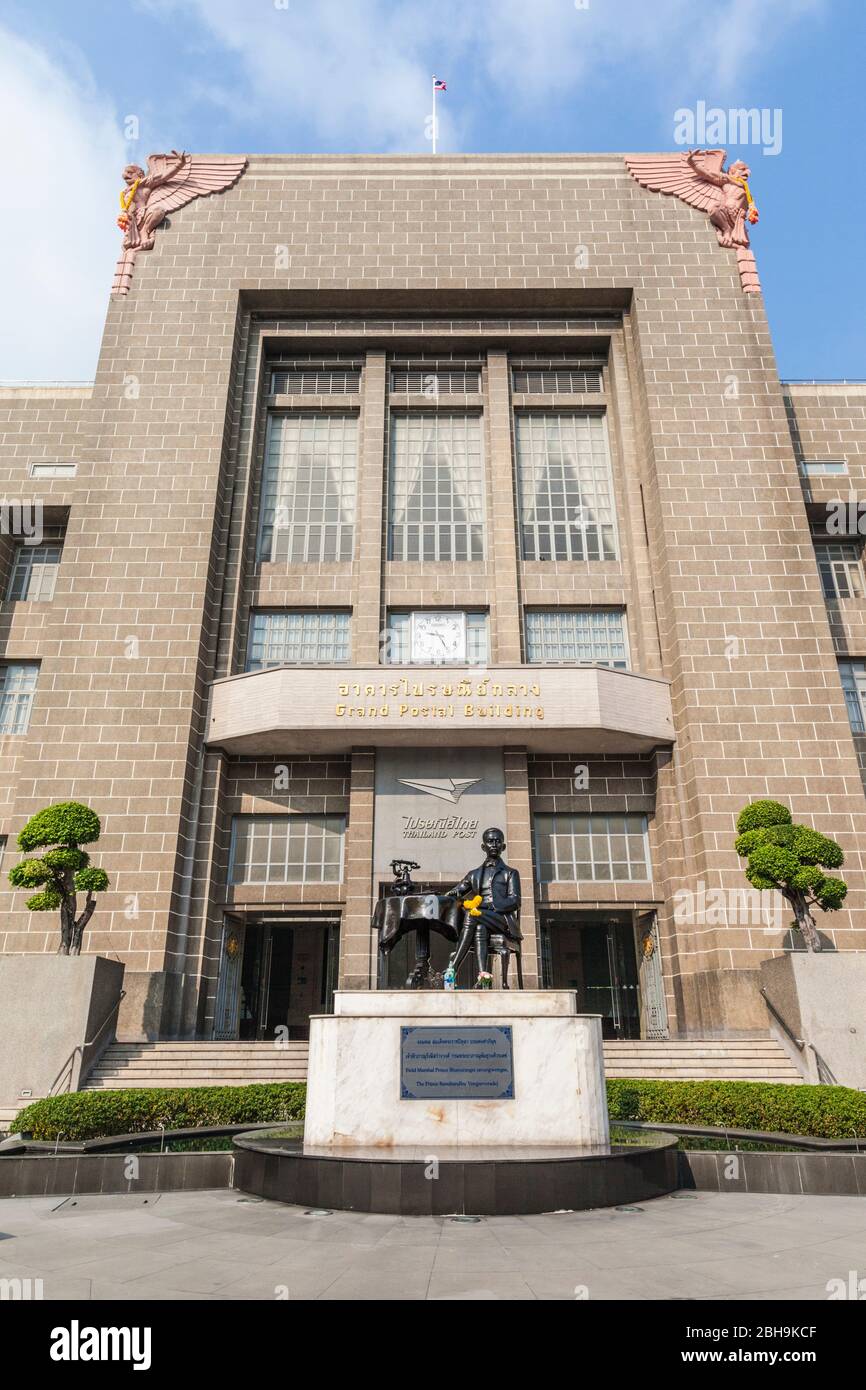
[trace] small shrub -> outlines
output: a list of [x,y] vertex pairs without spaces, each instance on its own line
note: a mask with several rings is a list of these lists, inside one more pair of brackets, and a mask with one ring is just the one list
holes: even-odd
[[[611,1120],[636,1120],[652,1123],[737,1128],[832,1138],[866,1137],[866,1094],[849,1088],[717,1080],[683,1081],[610,1079],[606,1086]],[[20,1112],[11,1129],[32,1134],[34,1139],[72,1141],[157,1130],[303,1120],[306,1088],[302,1081],[243,1086],[77,1092],[36,1101]]]
[[715,1080],[698,1081],[632,1080],[622,1079],[607,1080],[607,1093],[611,1120],[635,1120],[658,1123],[736,1128],[831,1138],[848,1138],[866,1136],[866,1094],[847,1087]]
[[122,1134],[177,1129],[303,1119],[306,1087],[301,1081],[238,1086],[143,1089],[73,1092],[36,1101],[21,1111],[12,1125],[12,1130],[31,1134],[35,1140],[51,1141],[57,1139],[76,1141]]

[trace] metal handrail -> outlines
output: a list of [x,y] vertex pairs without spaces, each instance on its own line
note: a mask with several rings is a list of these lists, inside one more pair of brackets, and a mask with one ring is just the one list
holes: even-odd
[[839,1083],[832,1070],[825,1061],[814,1044],[807,1040],[796,1037],[784,1018],[769,997],[766,988],[761,987],[760,992],[768,1009],[788,1037],[801,1053],[808,1049],[814,1054],[815,1062],[820,1084],[838,1085]]
[[761,986],[760,993],[763,998],[768,1009],[783,1030],[800,1052],[803,1052],[807,1044],[805,1040],[797,1037],[791,1029],[784,1018],[769,997],[766,988]]
[[66,1075],[71,1076],[72,1065],[77,1054],[81,1054],[82,1060],[86,1050],[92,1047],[119,1008],[125,995],[125,990],[121,989],[118,998],[93,1036],[82,1043],[74,1047],[61,1068],[56,1075],[47,1094],[52,1095],[58,1093],[55,1089]]

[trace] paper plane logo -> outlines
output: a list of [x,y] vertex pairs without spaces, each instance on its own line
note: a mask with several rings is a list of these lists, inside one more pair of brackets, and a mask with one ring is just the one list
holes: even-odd
[[412,779],[399,778],[400,783],[430,795],[436,798],[456,804],[468,789],[483,779],[476,778]]

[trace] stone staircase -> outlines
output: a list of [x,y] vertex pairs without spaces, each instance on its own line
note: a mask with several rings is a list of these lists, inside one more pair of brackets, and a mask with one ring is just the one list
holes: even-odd
[[[84,1086],[84,1090],[250,1084],[258,1082],[304,1080],[307,1074],[308,1042],[290,1042],[280,1048],[269,1042],[162,1041],[139,1043],[116,1043],[108,1047]],[[604,1045],[605,1072],[609,1078],[728,1079],[798,1083],[804,1079],[779,1043],[766,1037],[737,1040],[607,1041]]]
[[86,1090],[158,1087],[234,1086],[266,1082],[306,1080],[309,1046],[307,1042],[290,1041],[279,1047],[272,1042],[194,1041],[114,1043],[106,1049],[82,1088]]
[[723,1040],[605,1041],[604,1046],[605,1071],[608,1078],[685,1080],[721,1079],[795,1083],[803,1083],[805,1079],[778,1040],[764,1037]]

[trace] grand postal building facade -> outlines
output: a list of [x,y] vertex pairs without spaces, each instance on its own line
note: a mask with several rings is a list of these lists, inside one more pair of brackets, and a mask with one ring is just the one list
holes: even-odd
[[[127,967],[119,1037],[302,1038],[335,989],[375,989],[379,967],[369,919],[396,857],[413,859],[430,890],[456,882],[477,859],[482,829],[500,825],[522,884],[523,975],[528,986],[573,988],[612,1038],[733,1037],[767,1032],[760,962],[800,947],[779,904],[746,888],[733,844],[735,815],[750,798],[773,796],[844,847],[847,903],[820,923],[828,950],[865,951],[866,606],[858,525],[827,529],[833,499],[858,491],[865,465],[864,387],[780,382],[746,226],[745,173],[714,151],[701,156],[162,156],[125,172],[124,238],[93,385],[0,390],[4,495],[39,512],[39,541],[4,526],[0,814],[9,870],[16,833],[35,810],[55,800],[86,800],[104,822],[97,857],[112,877],[85,938],[85,950],[119,958]],[[56,927],[3,886],[2,952],[53,951]],[[407,961],[393,953],[389,984],[401,984]]]

